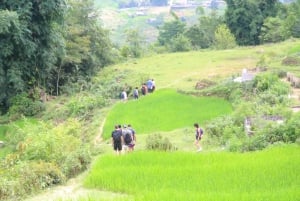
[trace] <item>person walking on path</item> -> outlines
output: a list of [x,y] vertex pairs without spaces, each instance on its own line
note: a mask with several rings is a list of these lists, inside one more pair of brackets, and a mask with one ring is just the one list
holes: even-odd
[[154,92],[156,88],[156,85],[154,79],[152,79],[152,92]]
[[142,94],[143,96],[147,94],[148,92],[147,87],[145,83],[143,83],[141,89]]
[[127,127],[127,125],[123,125],[122,133],[124,141],[124,151],[130,151],[130,145],[132,144],[133,138],[131,130],[130,131]]
[[149,79],[146,83],[149,94],[150,93],[152,92],[153,83],[151,79]]
[[133,92],[134,99],[138,99],[139,98],[139,94],[138,87],[136,87]]
[[202,127],[201,129],[198,123],[194,123],[195,133],[195,139],[196,137],[194,144],[196,147],[198,152],[201,151],[202,151],[202,147],[200,143],[200,142],[202,138],[203,132]]
[[136,132],[135,131],[129,123],[128,126],[128,130],[130,130],[132,134],[132,137],[133,139],[131,143],[128,147],[129,147],[129,151],[133,151],[134,149],[134,147],[136,143]]
[[127,98],[127,94],[125,90],[125,88],[121,93],[121,98],[123,101],[127,101],[128,97]]
[[123,139],[122,132],[122,131],[116,124],[114,132],[113,130],[112,133],[112,142],[113,148],[116,154],[119,155],[121,154],[122,148]]

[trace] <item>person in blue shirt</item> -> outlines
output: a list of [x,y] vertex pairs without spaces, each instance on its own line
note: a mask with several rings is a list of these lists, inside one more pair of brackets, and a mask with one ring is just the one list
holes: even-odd
[[150,92],[152,92],[153,84],[152,80],[150,78],[146,83],[148,90],[148,92],[152,93]]

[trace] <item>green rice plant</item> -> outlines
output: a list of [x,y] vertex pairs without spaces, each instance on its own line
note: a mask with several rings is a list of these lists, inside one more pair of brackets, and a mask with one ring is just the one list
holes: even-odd
[[155,200],[172,201],[193,201],[197,200],[214,201],[219,200],[234,201],[238,200],[247,201],[259,200],[278,201],[284,201],[297,200],[300,196],[300,174],[299,176],[300,150],[298,145],[290,146],[273,147],[260,152],[254,152],[241,154],[239,153],[217,152],[205,152],[201,154],[178,152],[151,152],[137,151],[133,153],[121,156],[111,155],[104,155],[99,157],[95,162],[91,170],[84,183],[86,187],[123,193],[134,196],[131,200],[140,201],[151,201]]
[[111,136],[111,132],[115,124],[132,124],[133,126],[139,134],[144,133],[150,133],[158,131],[170,131],[175,129],[189,126],[193,126],[193,123],[198,122],[203,123],[211,119],[221,115],[230,113],[232,110],[231,105],[226,101],[222,99],[211,97],[196,97],[180,94],[173,90],[160,90],[134,101],[120,102],[114,106],[107,116],[106,122],[104,126],[103,138],[107,139]]

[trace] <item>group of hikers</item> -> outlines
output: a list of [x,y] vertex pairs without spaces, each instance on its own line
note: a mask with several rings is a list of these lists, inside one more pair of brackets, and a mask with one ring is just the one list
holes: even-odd
[[[141,91],[142,95],[147,95],[145,94],[150,93],[154,92],[154,91],[156,87],[154,79],[149,79],[148,81],[142,84],[140,91]],[[128,97],[126,90],[124,89],[121,93],[120,97],[123,101],[127,101]],[[133,97],[134,99],[138,99],[139,97],[139,88],[137,87],[135,87],[133,91]]]
[[[130,123],[128,126],[124,125],[122,129],[122,125],[117,125],[116,124],[115,129],[112,133],[112,144],[114,149],[117,154],[121,154],[122,150],[129,151],[133,151],[134,149],[135,144],[136,140],[135,131],[131,126]],[[195,133],[195,139],[194,144],[197,148],[197,152],[202,151],[202,147],[200,143],[201,140],[203,135],[203,130],[199,125],[198,123],[194,123]],[[142,95],[147,95],[145,94],[150,93],[154,92],[155,88],[156,88],[154,79],[149,79],[148,81],[142,84],[141,91]],[[139,90],[137,86],[133,91],[133,95],[134,99],[138,99],[139,97]],[[125,101],[128,97],[126,92],[124,88],[121,94],[121,99]]]
[[118,155],[122,153],[122,149],[123,150],[126,152],[130,152],[134,150],[134,148],[136,141],[136,135],[135,131],[131,126],[130,124],[126,125],[123,125],[123,129],[121,125],[115,125],[115,129],[112,132],[112,136],[111,134],[112,139],[112,143],[114,151],[118,154]]
[[[134,129],[132,128],[130,124],[126,125],[123,125],[123,129],[121,125],[115,125],[115,129],[113,130],[111,135],[113,148],[116,154],[118,155],[122,153],[122,150],[126,151],[124,152],[129,152],[133,151],[136,143],[136,133]],[[195,133],[195,139],[194,144],[197,148],[197,152],[202,151],[202,147],[200,143],[204,133],[203,129],[200,127],[198,123],[194,123]]]
[[156,87],[154,79],[150,79],[145,83],[143,83],[141,89],[142,95],[147,95],[145,94],[150,93],[154,92],[154,91]]

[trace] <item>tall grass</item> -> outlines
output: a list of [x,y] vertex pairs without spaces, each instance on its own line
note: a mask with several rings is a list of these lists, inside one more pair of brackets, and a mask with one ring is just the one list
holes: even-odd
[[300,196],[300,165],[300,151],[299,146],[286,146],[284,147],[277,147],[258,152],[241,154],[237,153],[213,152],[202,154],[175,152],[171,153],[151,152],[137,152],[119,157],[112,155],[105,155],[98,158],[85,182],[85,186],[99,189],[125,193],[133,196],[135,200],[151,201],[155,200],[172,201],[193,201],[197,200],[214,201],[218,200],[235,201],[237,200],[242,201],[265,200],[272,201],[290,201],[299,200]]
[[232,109],[230,104],[226,101],[222,99],[209,97],[203,97],[201,98],[180,94],[173,90],[160,90],[139,99],[135,101],[121,102],[112,109],[108,115],[104,128],[104,138],[110,137],[111,131],[115,124],[132,124],[138,133],[148,133],[160,131],[170,131],[175,129],[189,126],[192,127],[194,122],[200,122],[201,124],[217,116],[230,113]]

